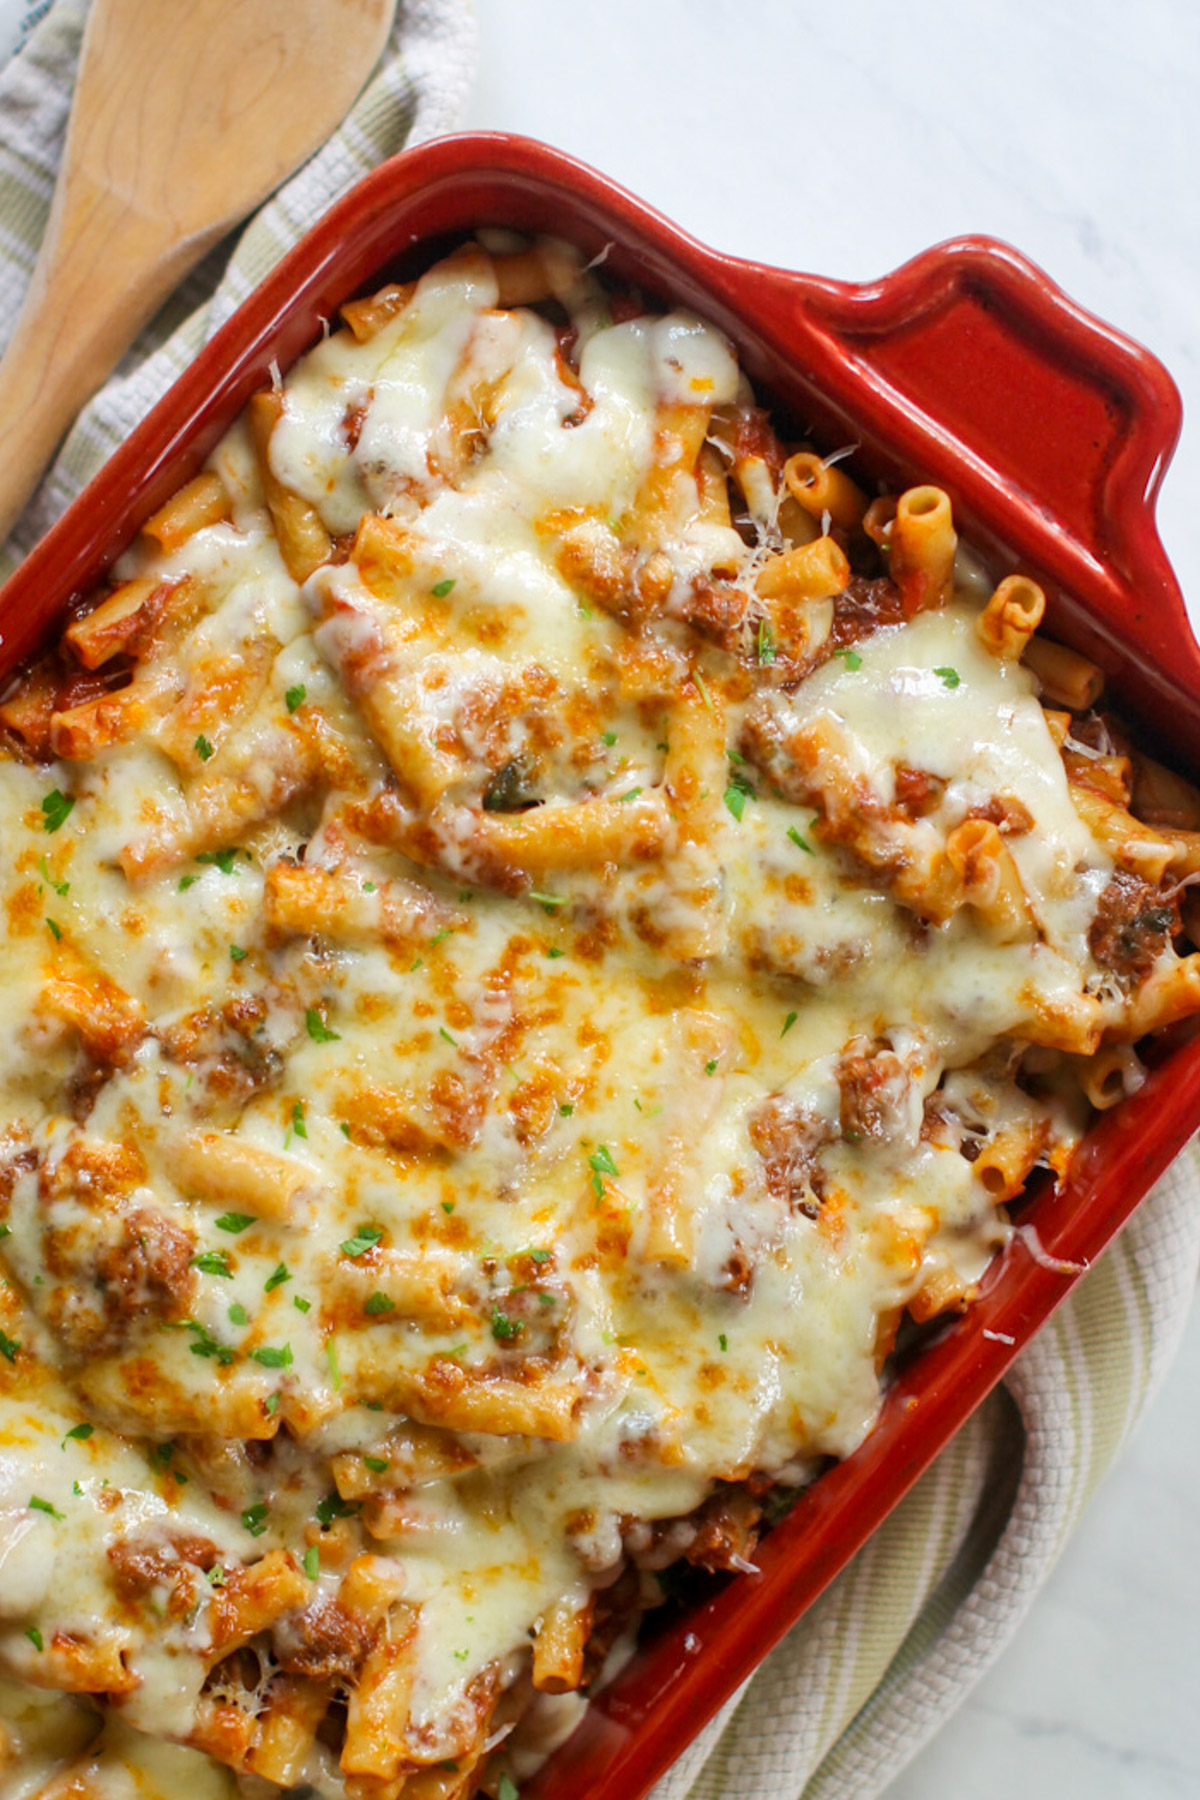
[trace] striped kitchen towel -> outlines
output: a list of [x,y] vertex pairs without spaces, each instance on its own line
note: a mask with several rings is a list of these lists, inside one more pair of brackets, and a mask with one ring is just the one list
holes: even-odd
[[[876,1536],[658,1787],[655,1800],[862,1800],[881,1793],[1007,1645],[1178,1346],[1200,1264],[1200,1158],[1190,1150],[1162,1180],[1133,1223]],[[340,131],[241,231],[211,253],[141,336],[112,379],[82,414],[5,553],[1,574],[38,538],[284,251],[342,191],[383,157],[456,125],[465,104],[475,47],[467,0],[403,0],[389,49]],[[43,228],[63,137],[87,0],[31,4],[21,50],[0,78],[0,343],[15,317]]]

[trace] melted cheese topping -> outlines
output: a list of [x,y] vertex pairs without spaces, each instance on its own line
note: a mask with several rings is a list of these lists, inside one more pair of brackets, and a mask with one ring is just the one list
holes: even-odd
[[[714,585],[753,604],[755,572],[781,541],[705,511],[680,443],[747,398],[726,340],[690,314],[612,320],[604,294],[562,261],[572,339],[537,311],[501,309],[493,263],[475,251],[438,266],[366,342],[337,331],[290,372],[266,474],[335,539],[334,554],[302,582],[288,572],[244,425],[214,455],[233,509],[168,554],[140,544],[120,570],[194,597],[136,666],[141,711],[84,759],[0,761],[7,1029],[0,1041],[0,1127],[7,1133],[0,1302],[0,1746],[20,1795],[89,1735],[87,1703],[46,1698],[58,1686],[117,1692],[120,1710],[79,1764],[96,1795],[227,1792],[214,1756],[253,1770],[276,1669],[322,1670],[320,1620],[364,1546],[394,1583],[416,1643],[393,1761],[407,1769],[466,1754],[549,1614],[697,1546],[696,1508],[751,1475],[793,1487],[859,1444],[879,1409],[879,1366],[900,1309],[923,1293],[965,1297],[1007,1228],[971,1156],[1009,1131],[1061,1168],[1078,1131],[1079,1103],[1019,1076],[1025,1043],[1105,986],[1088,938],[1113,861],[1078,815],[1030,673],[983,647],[972,600],[860,632],[855,651],[779,667],[751,617],[740,641],[697,622],[694,597]],[[933,922],[897,898],[890,874],[828,831],[819,778],[798,798],[767,751],[799,728],[833,731],[870,806],[895,813],[903,769],[929,777],[918,829],[937,841],[1000,798],[1024,809],[1010,846],[1033,924],[1007,942],[968,904]],[[303,1590],[256,1634],[260,1689],[233,1702],[222,1682],[222,1592],[274,1550]],[[333,1751],[311,1737],[288,1777],[343,1794]],[[361,1679],[364,1641],[326,1648],[333,1693]],[[657,606],[636,617],[627,597],[661,557]],[[213,1733],[220,1706],[252,1716],[240,1749]]]

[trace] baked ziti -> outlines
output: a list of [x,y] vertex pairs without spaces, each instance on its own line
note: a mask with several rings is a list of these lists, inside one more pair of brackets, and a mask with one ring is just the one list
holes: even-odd
[[1139,1085],[1137,1039],[1200,1008],[1200,960],[1183,941],[1200,850],[1196,791],[1131,746],[1089,661],[1039,635],[1044,594],[1019,570],[995,583],[962,547],[940,488],[869,494],[838,459],[777,435],[717,329],[604,287],[571,249],[492,240],[345,307],[320,344],[268,388],[0,702],[4,1029],[0,1065],[0,1785],[17,1797],[302,1793],[332,1800],[505,1800],[565,1732],[678,1563],[745,1571],[765,1516],[871,1430],[897,1326],[967,1306],[1032,1172],[1064,1173],[1089,1116]]

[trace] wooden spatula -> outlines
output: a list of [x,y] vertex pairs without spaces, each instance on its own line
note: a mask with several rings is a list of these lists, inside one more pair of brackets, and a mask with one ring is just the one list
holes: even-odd
[[94,0],[87,25],[64,158],[41,251],[14,335],[0,365],[0,538],[2,542],[78,410],[103,382],[134,337],[199,257],[321,145],[342,119],[383,50],[397,0]]

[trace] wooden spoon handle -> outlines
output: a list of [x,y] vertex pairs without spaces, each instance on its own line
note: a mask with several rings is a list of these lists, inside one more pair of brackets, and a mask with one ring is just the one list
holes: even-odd
[[5,539],[78,411],[102,384],[137,333],[211,241],[208,235],[175,245],[164,222],[136,215],[122,199],[101,188],[82,193],[73,181],[67,231],[59,191],[16,328],[0,364],[0,543]]
[[7,534],[77,411],[108,376],[123,351],[199,257],[323,143],[350,106],[386,43],[397,0],[100,0],[91,0],[62,165],[43,245],[11,345],[0,364],[0,542]]

